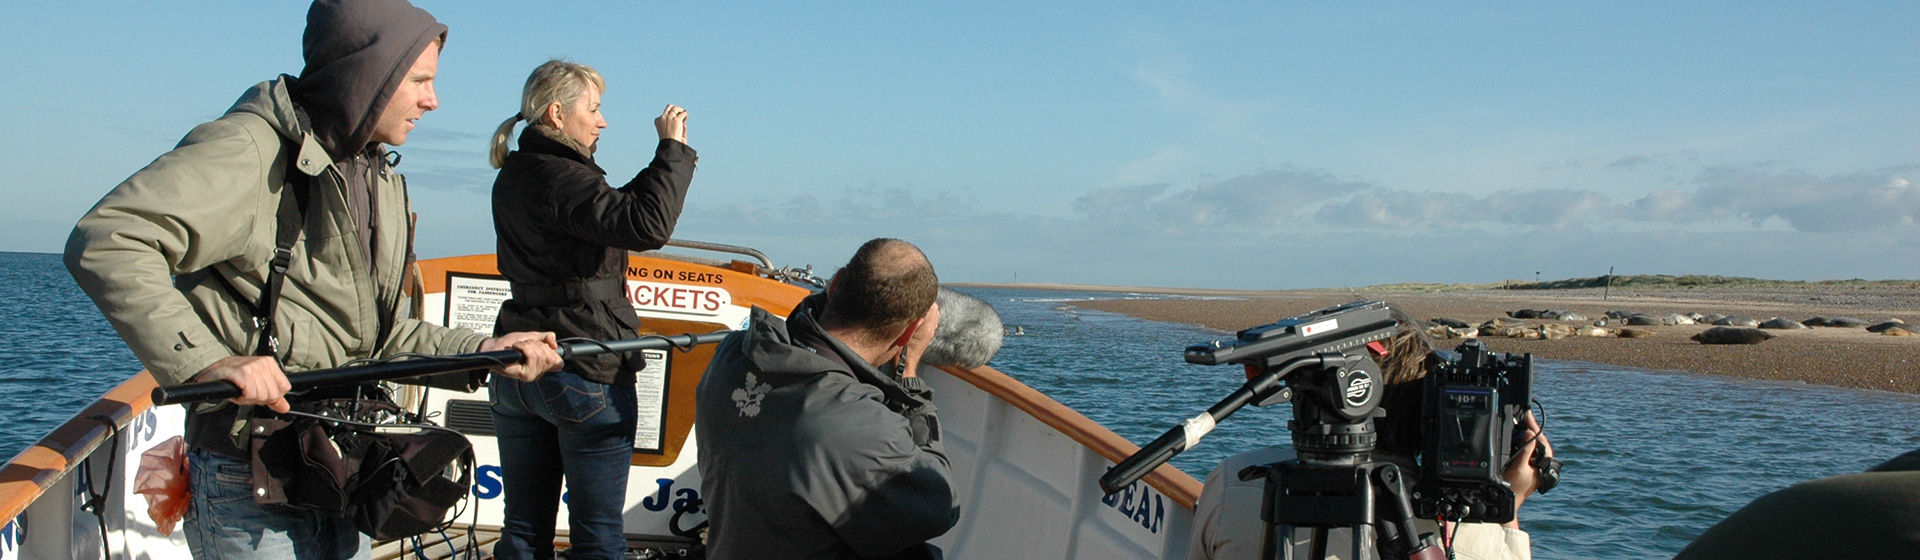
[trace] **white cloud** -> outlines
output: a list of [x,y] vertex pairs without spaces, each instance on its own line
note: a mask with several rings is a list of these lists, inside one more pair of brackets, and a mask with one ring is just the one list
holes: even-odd
[[1391,191],[1376,189],[1360,193],[1344,201],[1324,206],[1316,216],[1316,221],[1327,225],[1365,229],[1402,230],[1431,226],[1448,227],[1476,220],[1481,208],[1471,196],[1452,193]]
[[1920,214],[1920,189],[1909,188],[1906,176],[1916,172],[1915,166],[1886,171],[1855,173],[1824,177],[1793,171],[1770,173],[1717,167],[1702,173],[1698,181],[1701,187],[1689,197],[1689,205],[1695,214],[1718,218],[1735,218],[1748,220],[1758,225],[1776,217],[1798,231],[1815,232],[1863,231],[1913,223]]
[[1169,232],[1200,231],[1259,231],[1299,224],[1319,205],[1372,187],[1364,183],[1341,180],[1326,174],[1289,169],[1282,169],[1201,184],[1192,188],[1169,193],[1165,184],[1092,189],[1074,202],[1074,210],[1096,226],[1123,230]]

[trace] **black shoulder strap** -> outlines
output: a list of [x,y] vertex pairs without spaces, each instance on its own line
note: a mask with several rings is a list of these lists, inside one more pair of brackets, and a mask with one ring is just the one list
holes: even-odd
[[255,355],[277,356],[279,348],[277,335],[272,327],[277,304],[292,257],[292,250],[303,228],[312,177],[289,166],[276,215],[277,227],[275,252],[270,264],[270,272],[263,288],[260,302],[254,306],[256,326],[262,330],[263,335]]

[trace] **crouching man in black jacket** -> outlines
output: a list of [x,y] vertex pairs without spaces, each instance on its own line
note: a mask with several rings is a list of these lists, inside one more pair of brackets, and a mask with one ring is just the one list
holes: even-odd
[[929,386],[915,376],[915,367],[937,327],[941,313],[935,303],[938,281],[931,264],[915,246],[896,239],[876,239],[865,244],[834,277],[826,293],[806,298],[785,321],[756,307],[749,326],[722,341],[698,389],[696,429],[703,493],[710,517],[709,556],[717,560],[761,558],[939,558],[939,550],[926,542],[947,532],[959,518]]

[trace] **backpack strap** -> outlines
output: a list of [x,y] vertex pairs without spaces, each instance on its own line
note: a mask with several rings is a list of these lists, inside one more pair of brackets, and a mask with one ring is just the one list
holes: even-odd
[[[276,307],[292,258],[292,250],[304,226],[306,210],[310,197],[312,177],[289,166],[286,172],[276,216],[276,249],[269,263],[270,269],[258,302],[248,302],[226,277],[217,273],[211,275],[233,299],[246,307],[253,316],[253,326],[263,333],[253,355],[278,357],[279,341],[272,328]],[[299,149],[297,144],[285,142],[287,161],[293,161]]]
[[263,356],[277,356],[279,348],[278,338],[272,327],[278,301],[292,257],[292,250],[303,228],[312,177],[296,170],[289,170],[287,181],[283,187],[276,216],[277,226],[275,254],[270,262],[270,270],[259,302],[253,306],[256,327],[262,329],[263,334],[255,354]]

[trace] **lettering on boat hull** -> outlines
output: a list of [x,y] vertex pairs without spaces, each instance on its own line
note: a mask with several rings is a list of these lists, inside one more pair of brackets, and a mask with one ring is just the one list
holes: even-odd
[[1144,483],[1137,482],[1121,491],[1104,497],[1101,502],[1121,515],[1156,534],[1162,530],[1166,513],[1166,498]]
[[732,306],[732,296],[727,290],[717,287],[635,281],[630,280],[627,285],[628,297],[636,310],[707,317],[717,316]]
[[18,558],[25,537],[26,519],[22,516],[0,528],[0,560]]
[[[686,487],[674,488],[679,481],[669,478],[658,478],[653,481],[657,488],[649,495],[640,500],[641,507],[648,511],[671,513],[688,508],[692,502],[700,500],[698,487]],[[475,481],[472,488],[473,495],[482,500],[499,500],[503,495],[502,468],[497,465],[481,465],[475,469]],[[702,513],[703,509],[697,507],[688,513]],[[562,502],[566,501],[568,493],[562,493]]]
[[[669,478],[661,478],[654,480],[658,487],[654,494],[641,500],[642,507],[650,511],[679,511],[689,507],[692,502],[700,499],[696,488],[681,488],[676,491],[673,487],[676,481]],[[703,511],[697,507],[688,513],[699,513]],[[670,496],[677,497],[670,502]]]

